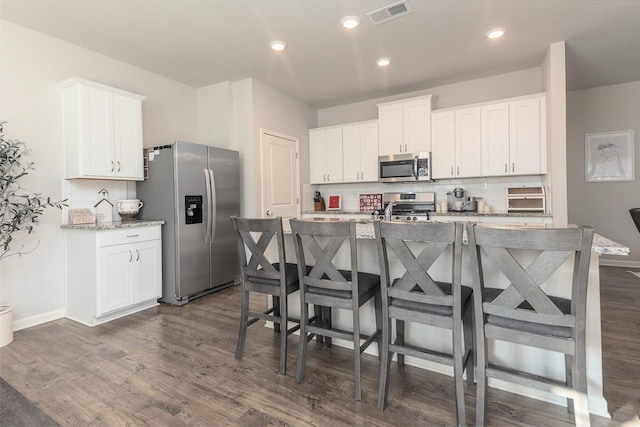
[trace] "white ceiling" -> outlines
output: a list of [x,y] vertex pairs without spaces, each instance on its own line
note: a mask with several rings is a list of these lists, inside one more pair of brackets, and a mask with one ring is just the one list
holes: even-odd
[[[549,43],[567,41],[567,84],[569,90],[640,80],[640,1],[636,0],[407,0],[413,13],[375,27],[369,21],[365,13],[396,2],[392,0],[0,0],[2,18],[137,66],[198,88],[223,81],[254,77],[308,104],[320,108],[540,66]],[[363,24],[350,32],[339,25],[344,15],[359,15]],[[488,40],[484,33],[496,26],[506,27],[506,36],[499,40]],[[267,44],[276,38],[288,42],[287,50],[280,53],[272,52]],[[385,69],[377,68],[375,59],[383,56],[391,57],[392,63]]]

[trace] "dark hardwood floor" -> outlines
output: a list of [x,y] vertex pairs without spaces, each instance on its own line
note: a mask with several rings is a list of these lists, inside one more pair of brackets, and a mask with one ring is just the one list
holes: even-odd
[[[296,384],[294,377],[298,336],[292,336],[286,376],[278,375],[278,336],[268,329],[257,325],[250,328],[244,358],[238,361],[234,359],[240,308],[240,289],[235,287],[195,300],[183,307],[164,305],[92,328],[64,319],[17,332],[13,343],[0,350],[0,376],[59,425],[177,425],[313,425],[326,426],[349,425],[453,425],[455,421],[452,378],[409,366],[401,369],[392,363],[389,406],[384,412],[377,410],[378,359],[365,354],[362,369],[362,402],[353,401],[353,371],[351,350],[310,345],[306,376],[303,384]],[[640,279],[623,268],[601,267],[604,389],[612,420],[591,416],[592,426],[639,425],[640,398]],[[488,424],[493,425],[573,425],[573,417],[565,408],[490,388]],[[466,386],[467,423],[474,422],[475,387]],[[255,299],[256,304],[266,304],[266,299]]]

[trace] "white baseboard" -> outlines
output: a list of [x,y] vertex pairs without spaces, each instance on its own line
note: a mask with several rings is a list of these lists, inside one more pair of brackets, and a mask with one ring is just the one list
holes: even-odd
[[640,261],[616,260],[618,259],[604,259],[600,258],[599,265],[604,266],[622,267],[629,268],[640,268]]
[[18,320],[14,320],[13,325],[14,331],[17,331],[45,323],[65,317],[65,311],[66,311],[63,307],[62,309],[56,310],[30,317]]

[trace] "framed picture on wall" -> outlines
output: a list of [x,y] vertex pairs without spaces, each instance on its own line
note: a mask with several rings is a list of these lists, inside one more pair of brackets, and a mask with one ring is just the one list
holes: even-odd
[[592,133],[585,135],[585,182],[635,181],[634,164],[634,130],[625,130],[612,132]]

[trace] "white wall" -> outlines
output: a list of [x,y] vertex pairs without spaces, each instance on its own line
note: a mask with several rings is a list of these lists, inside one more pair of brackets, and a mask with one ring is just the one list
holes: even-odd
[[250,217],[261,217],[260,132],[263,129],[293,137],[299,139],[301,170],[308,170],[308,129],[317,126],[317,118],[315,109],[280,92],[255,79],[250,78],[233,83],[232,89],[233,109],[233,149],[240,151],[241,167],[242,215]]
[[376,104],[401,99],[428,94],[433,94],[432,103],[432,109],[437,109],[482,102],[518,96],[538,93],[542,91],[540,67],[478,79],[401,94],[393,96],[372,99],[360,102],[321,109],[318,113],[318,126],[326,126],[374,119],[378,119],[378,110]]
[[567,171],[566,167],[567,147],[566,130],[567,132],[566,117],[567,110],[566,101],[566,75],[565,42],[554,42],[548,49],[542,67],[542,77],[543,89],[546,93],[546,125],[547,147],[547,166],[548,172],[545,179],[545,184],[548,208],[553,215],[553,223],[559,226],[568,225],[567,206]]
[[[195,140],[197,127],[197,101],[195,89],[116,60],[5,21],[0,21],[0,118],[8,121],[4,131],[7,137],[26,141],[33,152],[29,159],[36,163],[36,171],[24,179],[23,185],[29,193],[38,192],[56,199],[62,195],[63,158],[62,143],[60,81],[75,75],[146,96],[143,102],[144,146],[164,144],[177,139]],[[60,227],[60,212],[50,209],[44,214],[34,236],[20,235],[17,244],[23,243],[30,247],[40,241],[39,247],[31,254],[2,261],[0,268],[0,304],[14,304],[16,327],[20,328],[64,314],[64,234]]]
[[[308,129],[317,126],[317,110],[274,89],[259,81],[254,79],[254,143],[253,150],[255,154],[255,162],[252,168],[256,171],[255,188],[255,198],[256,216],[261,216],[262,197],[261,193],[260,160],[260,130],[262,129],[297,138],[299,142],[299,149],[300,171],[305,171],[308,176],[309,164],[309,154]],[[301,205],[305,202],[301,199]]]
[[[568,216],[571,223],[590,225],[600,234],[630,248],[631,256],[616,256],[604,255],[600,258],[619,263],[623,265],[631,261],[640,267],[640,236],[631,219],[628,209],[640,206],[640,81],[628,83],[581,90],[568,93],[567,104],[567,163],[568,189]],[[585,156],[585,133],[592,133],[625,130],[634,129],[635,137],[635,182],[617,182],[587,183],[584,178]]]
[[230,149],[233,137],[233,123],[232,118],[233,112],[232,83],[227,81],[197,89],[198,134],[198,140],[193,142],[216,147]]

